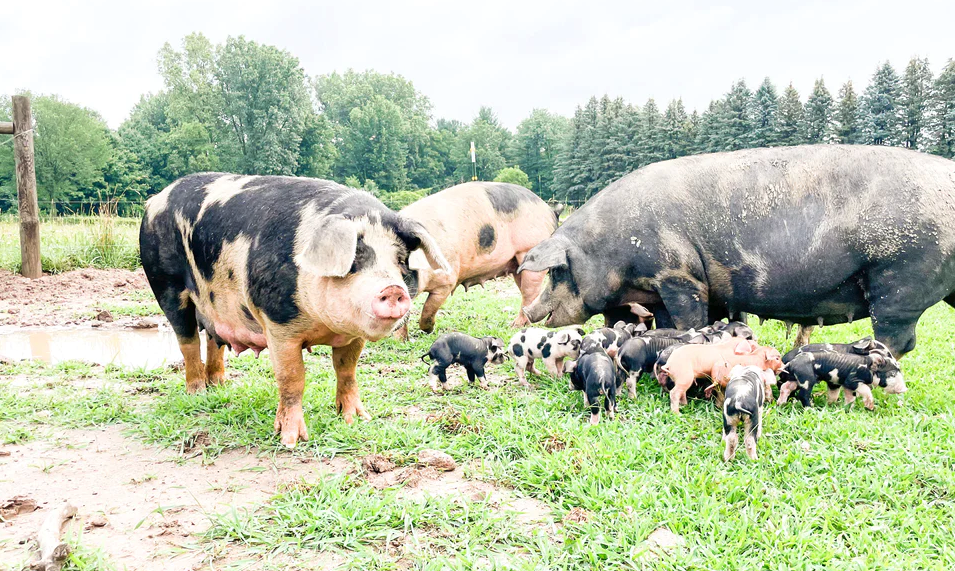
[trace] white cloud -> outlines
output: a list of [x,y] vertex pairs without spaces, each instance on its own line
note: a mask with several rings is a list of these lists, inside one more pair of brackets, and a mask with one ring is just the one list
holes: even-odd
[[792,81],[805,97],[817,77],[823,76],[833,93],[849,77],[861,88],[881,61],[890,60],[900,72],[912,55],[928,57],[936,73],[955,52],[950,26],[955,19],[955,3],[915,0],[901,4],[877,1],[777,3],[752,1],[718,4],[703,2],[524,2],[495,0],[482,2],[277,2],[127,1],[61,2],[35,0],[29,4],[7,5],[0,24],[0,93],[24,88],[59,95],[98,111],[116,128],[143,93],[161,89],[155,57],[163,42],[179,43],[184,35],[198,30],[217,42],[236,34],[284,48],[297,56],[310,76],[350,68],[400,72],[433,100],[435,116],[470,120],[480,105],[491,105],[504,123],[512,128],[536,106],[567,114],[592,95],[607,93],[641,104],[653,96],[661,106],[681,95],[688,107],[702,109],[741,77],[754,89],[767,74],[780,88]]

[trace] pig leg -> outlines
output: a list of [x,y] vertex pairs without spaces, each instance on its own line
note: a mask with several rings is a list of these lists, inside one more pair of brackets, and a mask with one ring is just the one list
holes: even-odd
[[636,372],[632,372],[628,374],[626,382],[628,391],[628,396],[631,400],[636,398],[636,387],[637,379],[641,373],[638,371]]
[[270,357],[278,386],[279,400],[274,427],[281,435],[281,443],[292,449],[300,439],[304,441],[308,439],[302,406],[302,400],[305,384],[305,371],[302,353],[302,342],[288,341],[282,342],[269,338]]
[[612,386],[608,391],[605,398],[605,408],[609,419],[614,421],[616,410],[616,396],[615,391]]
[[206,377],[206,383],[211,386],[223,384],[225,380],[224,375],[224,360],[225,346],[219,346],[211,338],[207,340],[206,353],[206,363],[205,367]]
[[[490,389],[486,378],[483,364],[478,363],[474,365],[472,374],[477,378],[480,388],[486,390]],[[473,378],[469,380],[473,382]]]
[[190,394],[205,390],[207,384],[206,382],[205,369],[201,359],[201,346],[197,332],[196,335],[192,340],[179,340],[179,346],[184,358],[186,382],[186,391]]
[[694,327],[700,327],[706,324],[708,316],[708,291],[705,285],[687,275],[680,275],[667,277],[661,281],[658,287],[658,292],[677,329],[688,329]]
[[519,357],[515,359],[515,368],[516,374],[521,385],[525,387],[530,387],[530,386],[526,379],[526,374],[525,372],[528,368],[533,369],[533,364],[532,360],[528,365],[529,358],[525,356],[526,357]]
[[810,338],[814,328],[813,326],[809,326],[799,325],[798,333],[795,338],[793,349],[801,347],[810,343]]
[[356,376],[356,370],[358,361],[365,343],[363,339],[357,339],[342,347],[333,347],[332,356],[337,378],[336,401],[338,412],[342,414],[346,423],[351,425],[355,415],[364,420],[371,420],[371,416],[366,411],[359,397]]
[[757,443],[758,420],[753,418],[752,416],[748,416],[744,421],[744,444],[748,457],[752,460],[757,460],[757,451],[756,447]]
[[669,392],[671,413],[680,414],[680,407],[682,404],[686,404],[686,393],[689,387],[692,382],[692,378],[688,384],[680,379],[674,379],[674,386]]
[[835,403],[838,399],[843,388],[839,385],[828,384],[827,397],[827,404],[831,404]]
[[723,440],[725,445],[723,457],[724,462],[729,462],[734,458],[738,443],[737,426],[739,422],[739,417],[735,416],[727,417],[724,413],[723,428]]
[[779,396],[777,400],[777,405],[781,406],[786,404],[789,398],[793,391],[795,391],[798,386],[795,381],[788,381],[783,383],[780,387],[780,392]]
[[449,287],[442,287],[430,292],[427,299],[424,304],[419,322],[420,329],[427,333],[433,332],[434,328],[436,315],[438,311],[453,291],[453,286]]
[[430,382],[431,389],[435,392],[439,392],[445,388],[447,381],[446,372],[446,368],[435,363],[429,372],[431,377]]
[[396,340],[403,341],[408,341],[409,339],[408,324],[406,320],[402,326],[398,328],[394,331],[393,336]]
[[546,273],[526,270],[519,274],[515,273],[514,278],[517,285],[521,292],[521,309],[518,316],[511,324],[512,327],[524,327],[530,323],[523,310],[534,302],[540,293],[541,287]]
[[874,410],[875,406],[874,399],[870,386],[864,383],[860,383],[857,388],[856,392],[862,399],[864,405],[866,409],[870,410]]
[[186,289],[175,284],[167,284],[154,289],[158,303],[167,319],[170,323],[176,335],[180,350],[184,358],[186,391],[191,394],[204,390],[206,386],[206,372],[201,359],[201,347],[198,329],[198,323],[195,304],[186,296]]

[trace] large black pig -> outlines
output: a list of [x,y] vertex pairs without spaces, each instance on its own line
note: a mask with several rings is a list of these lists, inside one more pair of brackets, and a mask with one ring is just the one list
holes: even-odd
[[[140,233],[141,256],[145,273],[159,304],[176,333],[185,362],[187,391],[192,393],[223,381],[223,351],[228,344],[236,351],[268,349],[280,392],[275,427],[287,447],[307,438],[302,406],[305,377],[302,350],[314,345],[330,345],[337,378],[336,405],[348,423],[355,415],[370,419],[359,398],[355,375],[356,365],[366,340],[385,338],[410,308],[413,279],[407,263],[411,252],[420,248],[434,268],[449,269],[436,243],[419,223],[396,214],[368,193],[323,180],[273,176],[245,176],[217,173],[202,173],[181,178],[148,201]],[[200,358],[199,328],[209,333],[205,366]]]
[[895,147],[816,145],[748,150],[686,157],[645,166],[606,187],[567,220],[555,233],[528,253],[521,270],[548,271],[550,277],[537,301],[525,310],[530,320],[554,327],[582,322],[600,312],[610,319],[622,318],[637,302],[654,312],[659,327],[696,327],[745,312],[806,325],[843,323],[871,316],[876,337],[898,357],[915,347],[915,324],[925,310],[942,299],[955,306],[955,161]]

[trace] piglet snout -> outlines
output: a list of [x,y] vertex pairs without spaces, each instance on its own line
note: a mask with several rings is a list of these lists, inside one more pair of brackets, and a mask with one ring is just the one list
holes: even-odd
[[410,310],[411,301],[406,289],[398,285],[392,285],[384,288],[376,295],[372,303],[372,311],[375,317],[381,319],[397,319],[403,317]]

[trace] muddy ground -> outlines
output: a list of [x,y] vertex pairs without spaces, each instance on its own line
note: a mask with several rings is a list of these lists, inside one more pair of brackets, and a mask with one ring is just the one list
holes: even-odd
[[[33,281],[14,273],[0,269],[0,329],[9,331],[15,328],[38,327],[60,327],[83,326],[113,329],[145,326],[143,316],[114,314],[116,307],[133,307],[146,301],[152,302],[151,294],[144,274],[141,268],[135,271],[115,269],[85,269],[52,275],[46,275]],[[159,320],[147,319],[153,328],[159,324]]]

